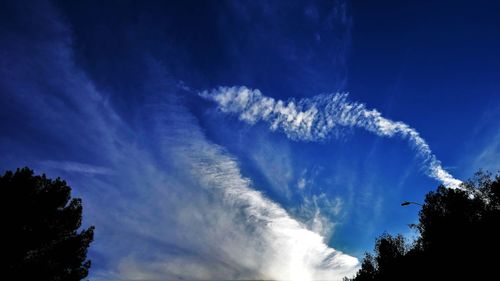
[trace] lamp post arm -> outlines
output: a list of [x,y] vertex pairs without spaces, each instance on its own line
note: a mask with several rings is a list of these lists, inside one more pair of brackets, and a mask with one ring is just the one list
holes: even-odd
[[403,201],[401,204],[401,206],[407,206],[411,204],[417,205],[423,207],[423,204],[417,202],[409,201]]

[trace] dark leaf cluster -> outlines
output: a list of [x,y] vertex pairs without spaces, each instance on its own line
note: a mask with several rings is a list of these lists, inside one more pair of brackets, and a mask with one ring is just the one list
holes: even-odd
[[500,177],[480,172],[472,179],[463,183],[460,189],[449,189],[441,186],[426,195],[425,201],[419,214],[419,223],[413,226],[418,231],[419,237],[409,245],[401,235],[394,236],[385,233],[376,240],[374,254],[366,253],[360,269],[352,280],[359,281],[374,280],[498,280],[498,259],[497,255],[500,251]]
[[58,178],[54,180],[49,179],[44,175],[34,175],[32,170],[24,168],[13,172],[9,171],[0,177],[0,190],[2,195],[0,201],[3,239],[2,252],[4,259],[3,274],[14,280],[39,280],[64,281],[81,280],[87,276],[91,263],[86,257],[88,248],[93,239],[94,226],[78,231],[82,223],[82,203],[80,199],[70,197],[71,188],[62,180]]

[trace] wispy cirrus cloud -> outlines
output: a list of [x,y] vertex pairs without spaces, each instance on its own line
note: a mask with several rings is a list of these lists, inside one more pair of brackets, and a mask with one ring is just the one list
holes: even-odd
[[257,89],[252,89],[242,86],[240,87],[221,87],[208,91],[203,91],[199,95],[204,98],[216,102],[222,112],[238,114],[240,120],[253,124],[260,121],[269,123],[271,130],[281,130],[291,139],[307,141],[314,141],[323,140],[331,136],[340,134],[343,128],[350,127],[362,128],[379,136],[386,137],[398,136],[407,140],[421,158],[429,176],[441,182],[449,188],[459,188],[461,180],[456,179],[442,167],[441,163],[432,152],[428,144],[415,129],[400,121],[394,121],[384,117],[375,109],[369,109],[362,103],[349,101],[347,92],[327,95],[322,95],[296,101],[292,99],[284,101],[265,96]]
[[45,161],[41,161],[39,165],[48,169],[52,169],[61,170],[69,172],[74,172],[88,174],[93,174],[102,175],[111,174],[112,172],[110,169],[105,167],[76,162],[70,161],[58,161],[49,160]]
[[[197,182],[206,189],[213,190],[222,196],[223,202],[229,212],[236,212],[235,226],[243,222],[245,232],[231,236],[242,240],[233,241],[237,244],[243,243],[245,250],[252,258],[246,261],[239,256],[239,252],[232,249],[225,249],[225,244],[218,245],[229,255],[227,260],[237,260],[245,263],[244,267],[252,268],[264,277],[279,280],[300,280],[339,279],[354,272],[358,264],[357,259],[335,250],[326,245],[323,237],[319,234],[309,230],[303,225],[291,217],[283,208],[252,188],[252,183],[249,179],[242,177],[237,162],[219,147],[207,141],[197,126],[186,121],[186,116],[181,115],[178,107],[176,115],[169,118],[175,124],[183,124],[183,126],[175,126],[170,130],[170,135],[164,142],[170,144],[169,154],[183,165],[191,168],[186,169]],[[164,112],[173,112],[168,109]],[[182,140],[180,143],[174,140]]]
[[[358,265],[358,260],[327,245],[322,236],[312,231],[290,216],[282,207],[254,189],[252,181],[242,176],[238,161],[221,147],[211,142],[206,138],[195,117],[182,102],[184,86],[169,79],[161,65],[153,60],[148,61],[148,80],[139,82],[137,89],[149,97],[142,103],[135,103],[131,121],[117,113],[111,99],[105,98],[116,93],[101,91],[74,60],[70,28],[61,22],[57,10],[49,3],[40,2],[39,6],[27,8],[14,3],[11,8],[23,27],[33,33],[0,30],[10,38],[9,44],[1,45],[0,86],[5,99],[0,100],[2,106],[19,116],[15,124],[15,134],[2,136],[18,146],[1,148],[13,159],[21,162],[38,164],[50,176],[59,176],[63,170],[67,172],[65,178],[84,203],[85,224],[96,225],[95,240],[90,249],[90,257],[93,261],[91,280],[205,280],[258,279],[307,280],[328,279],[339,280],[344,276],[353,274]],[[46,160],[47,159],[77,159],[82,162]],[[2,160],[1,167],[11,167],[14,163]],[[29,138],[23,138],[22,132],[29,132]],[[83,163],[101,163],[99,167]],[[26,159],[18,155],[30,155]]]

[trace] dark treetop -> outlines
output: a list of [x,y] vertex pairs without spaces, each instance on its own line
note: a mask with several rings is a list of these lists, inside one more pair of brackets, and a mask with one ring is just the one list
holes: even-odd
[[33,171],[27,168],[19,169],[15,173],[8,171],[0,178],[1,203],[3,228],[3,243],[2,250],[5,266],[2,271],[5,276],[10,276],[17,280],[66,280],[80,280],[86,277],[91,264],[90,260],[86,260],[87,250],[93,239],[94,226],[78,231],[82,222],[82,206],[81,199],[70,197],[71,188],[62,180],[58,178],[54,180],[49,179],[44,176],[33,176]]
[[461,189],[448,189],[441,186],[435,191],[428,193],[419,215],[419,223],[411,226],[418,230],[419,236],[411,245],[407,244],[402,235],[392,236],[385,233],[376,240],[375,249],[375,254],[366,254],[361,267],[354,279],[355,281],[370,280],[489,280],[498,279],[498,260],[496,256],[500,251],[500,229],[498,225],[500,221],[500,176],[492,178],[490,174],[477,173],[474,179],[464,183]]

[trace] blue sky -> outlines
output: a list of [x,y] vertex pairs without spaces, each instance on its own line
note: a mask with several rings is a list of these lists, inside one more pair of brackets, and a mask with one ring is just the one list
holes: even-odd
[[500,5],[494,1],[296,1],[122,1],[36,2],[8,1],[0,4],[0,169],[5,170],[29,165],[37,172],[66,179],[84,203],[85,225],[96,225],[96,237],[89,254],[93,261],[92,280],[121,280],[142,279],[165,280],[269,279],[298,280],[338,279],[354,273],[364,252],[372,249],[374,239],[382,232],[412,234],[407,225],[417,220],[418,208],[399,206],[402,200],[422,201],[425,194],[442,183],[449,185],[468,178],[480,168],[494,172],[500,170],[500,67]]

